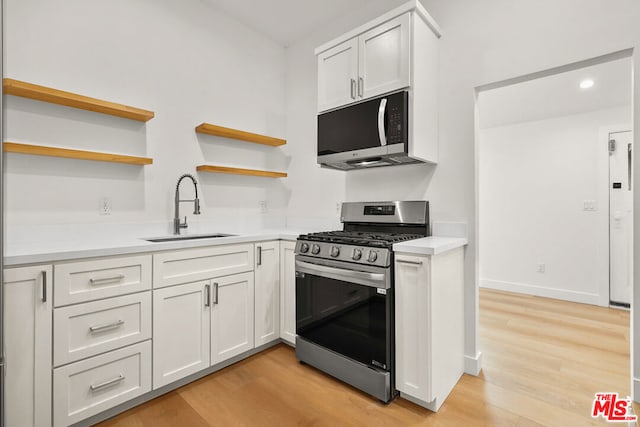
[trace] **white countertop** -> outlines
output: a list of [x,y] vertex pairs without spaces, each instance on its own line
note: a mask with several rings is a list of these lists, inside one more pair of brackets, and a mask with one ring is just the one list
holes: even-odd
[[[95,235],[85,238],[67,238],[62,233],[59,239],[51,236],[40,241],[35,241],[6,244],[5,251],[4,266],[11,266],[27,264],[42,263],[74,259],[120,255],[182,249],[199,247],[276,240],[284,240],[295,241],[301,232],[300,230],[282,229],[284,230],[270,230],[256,231],[225,237],[210,238],[164,242],[147,242],[144,238],[119,235]],[[171,237],[162,235],[150,235],[145,238],[166,237]],[[224,230],[214,231],[224,233]]]
[[432,236],[424,238],[393,244],[393,250],[396,252],[409,253],[419,255],[437,255],[456,248],[462,247],[468,244],[468,239],[461,237],[453,237]]
[[[231,225],[211,225],[196,227],[183,234],[196,235],[219,233],[233,234],[227,237],[206,238],[165,242],[149,242],[144,239],[162,237],[171,237],[164,228],[145,223],[113,226],[103,225],[98,227],[72,224],[55,226],[33,227],[28,233],[22,232],[21,238],[10,239],[5,243],[4,266],[11,266],[62,261],[75,259],[145,253],[201,247],[276,240],[295,241],[300,234],[331,229],[319,224],[304,226],[300,228],[287,227],[259,229],[238,223]],[[463,237],[447,237],[434,236],[393,244],[394,251],[422,255],[436,255],[466,245],[468,240]],[[442,225],[434,224],[434,231],[452,233],[458,232],[449,225],[449,229],[442,229]]]

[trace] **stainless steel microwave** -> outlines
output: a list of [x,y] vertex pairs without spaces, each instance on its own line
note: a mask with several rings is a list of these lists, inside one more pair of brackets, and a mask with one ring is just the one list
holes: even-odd
[[323,166],[343,170],[367,168],[421,162],[408,156],[409,132],[409,91],[403,91],[379,97],[318,115],[317,146],[318,163]]

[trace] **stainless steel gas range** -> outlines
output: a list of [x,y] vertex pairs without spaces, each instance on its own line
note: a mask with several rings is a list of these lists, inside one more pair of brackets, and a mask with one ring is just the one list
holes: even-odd
[[343,203],[341,213],[342,230],[301,235],[296,243],[296,355],[298,359],[364,391],[384,402],[389,402],[395,396],[394,373],[394,312],[393,243],[428,236],[429,210],[427,201],[396,201],[392,202]]

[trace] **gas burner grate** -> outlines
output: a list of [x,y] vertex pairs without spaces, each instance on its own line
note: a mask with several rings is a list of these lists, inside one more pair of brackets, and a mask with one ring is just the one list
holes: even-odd
[[311,233],[303,236],[306,240],[314,241],[344,244],[379,247],[387,247],[395,243],[425,237],[418,234],[389,233],[375,232],[332,231],[325,232]]

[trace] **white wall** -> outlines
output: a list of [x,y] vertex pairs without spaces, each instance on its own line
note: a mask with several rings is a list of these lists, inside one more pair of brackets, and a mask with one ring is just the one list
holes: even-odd
[[[482,129],[479,134],[479,239],[480,285],[491,288],[608,306],[609,259],[608,244],[608,202],[609,160],[607,130],[613,126],[631,122],[631,108],[625,107]],[[585,200],[596,200],[597,211],[583,211]],[[545,272],[537,272],[539,262],[545,264]]]
[[[452,207],[456,214],[470,222],[470,240],[466,260],[466,352],[469,357],[479,349],[477,341],[477,239],[476,161],[474,116],[475,88],[485,85],[640,45],[640,30],[637,24],[640,18],[640,3],[630,0],[609,1],[601,0],[528,1],[490,0],[479,1],[467,0],[454,1],[422,0],[442,28],[441,50],[440,119],[440,143],[457,172],[455,179],[445,182],[437,182],[435,174],[430,190],[448,194],[456,200]],[[634,291],[640,296],[640,228],[636,226],[634,238],[635,269]],[[634,396],[640,399],[640,357],[633,357],[635,382]],[[640,73],[634,73],[634,105],[640,105]],[[632,330],[635,354],[640,354],[640,324]],[[638,323],[637,311],[640,307],[640,297],[634,300],[633,325]],[[634,209],[636,218],[640,220],[640,198],[636,198]],[[635,161],[635,186],[640,185],[640,169]],[[634,127],[640,126],[640,114],[634,111]],[[640,61],[637,52],[634,56],[634,68],[640,69]]]
[[[6,158],[6,228],[10,239],[43,224],[90,223],[94,224],[157,221],[167,227],[173,215],[173,194],[176,180],[183,172],[195,173],[195,165],[206,163],[262,169],[287,170],[288,159],[281,149],[196,134],[193,128],[203,121],[279,137],[286,137],[285,82],[285,49],[199,0],[174,1],[170,0],[109,1],[85,0],[5,0],[5,76],[155,111],[156,116],[147,124],[10,96],[6,97],[6,140],[20,142],[147,156],[154,158],[154,164],[144,167],[10,154]],[[267,200],[270,212],[281,215],[288,203],[289,194],[283,180],[199,173],[202,195],[202,216],[189,218],[193,229],[199,223],[241,219],[249,223],[266,220],[259,212],[257,200]],[[113,212],[111,216],[98,216],[98,200],[104,196],[112,198]],[[186,182],[182,185],[186,197],[191,191]]]

